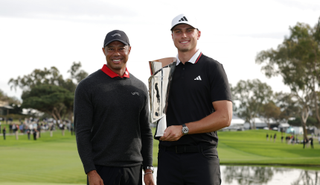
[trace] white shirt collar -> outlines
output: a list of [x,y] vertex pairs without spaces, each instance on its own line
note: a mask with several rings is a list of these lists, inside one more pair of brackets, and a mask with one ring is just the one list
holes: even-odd
[[[201,52],[199,48],[196,53],[190,58],[188,62],[193,63],[191,64],[195,64],[196,61]],[[177,65],[181,62],[179,59],[178,54],[176,58],[177,60],[176,66]]]

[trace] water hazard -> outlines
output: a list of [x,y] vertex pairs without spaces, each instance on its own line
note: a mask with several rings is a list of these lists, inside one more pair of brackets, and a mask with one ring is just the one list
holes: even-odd
[[[317,170],[307,170],[295,168],[279,167],[273,167],[251,166],[229,166],[221,165],[220,169],[221,173],[222,185],[320,185],[320,168]],[[154,177],[156,180],[156,173],[157,169],[155,167],[155,172]]]
[[320,170],[307,170],[294,168],[276,167],[247,166],[221,166],[222,180],[222,185],[320,185]]

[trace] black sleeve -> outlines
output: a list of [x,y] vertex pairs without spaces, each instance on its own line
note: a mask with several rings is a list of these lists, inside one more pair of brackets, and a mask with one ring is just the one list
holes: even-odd
[[146,97],[144,109],[141,111],[140,118],[141,131],[142,145],[142,150],[143,164],[144,168],[146,166],[152,166],[153,160],[152,162],[153,152],[153,138],[152,133],[149,122],[149,109],[148,104],[149,106],[148,99],[147,88],[145,87],[144,86]]
[[77,146],[79,155],[84,167],[85,173],[87,173],[93,170],[95,170],[95,166],[93,160],[92,148],[92,144],[90,141],[91,136],[92,120],[93,113],[92,102],[90,101],[90,97],[88,91],[87,93],[86,89],[82,83],[80,83],[77,87],[75,92],[74,105],[74,121],[76,137]]
[[211,98],[212,102],[222,100],[227,100],[232,101],[231,91],[229,85],[228,79],[222,64],[218,63],[213,64],[215,65],[209,67],[214,70],[209,73],[210,74],[212,75],[211,82]]

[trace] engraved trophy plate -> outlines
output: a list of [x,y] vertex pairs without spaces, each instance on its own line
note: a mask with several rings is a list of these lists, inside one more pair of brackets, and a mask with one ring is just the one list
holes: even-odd
[[154,137],[155,139],[159,139],[163,134],[167,126],[166,119],[166,113],[168,97],[170,84],[173,72],[175,68],[176,64],[176,58],[172,57],[168,57],[170,58],[165,58],[157,60],[149,61],[151,75],[148,80],[149,84],[150,111],[150,115],[149,118],[151,123],[155,123],[156,127],[156,131]]

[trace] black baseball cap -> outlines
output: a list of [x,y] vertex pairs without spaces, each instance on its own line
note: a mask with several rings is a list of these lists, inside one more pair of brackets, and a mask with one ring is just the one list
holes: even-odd
[[111,31],[107,34],[105,38],[103,47],[105,47],[109,44],[114,41],[119,41],[126,45],[129,45],[130,47],[129,39],[126,34],[126,33],[120,30],[115,30]]

